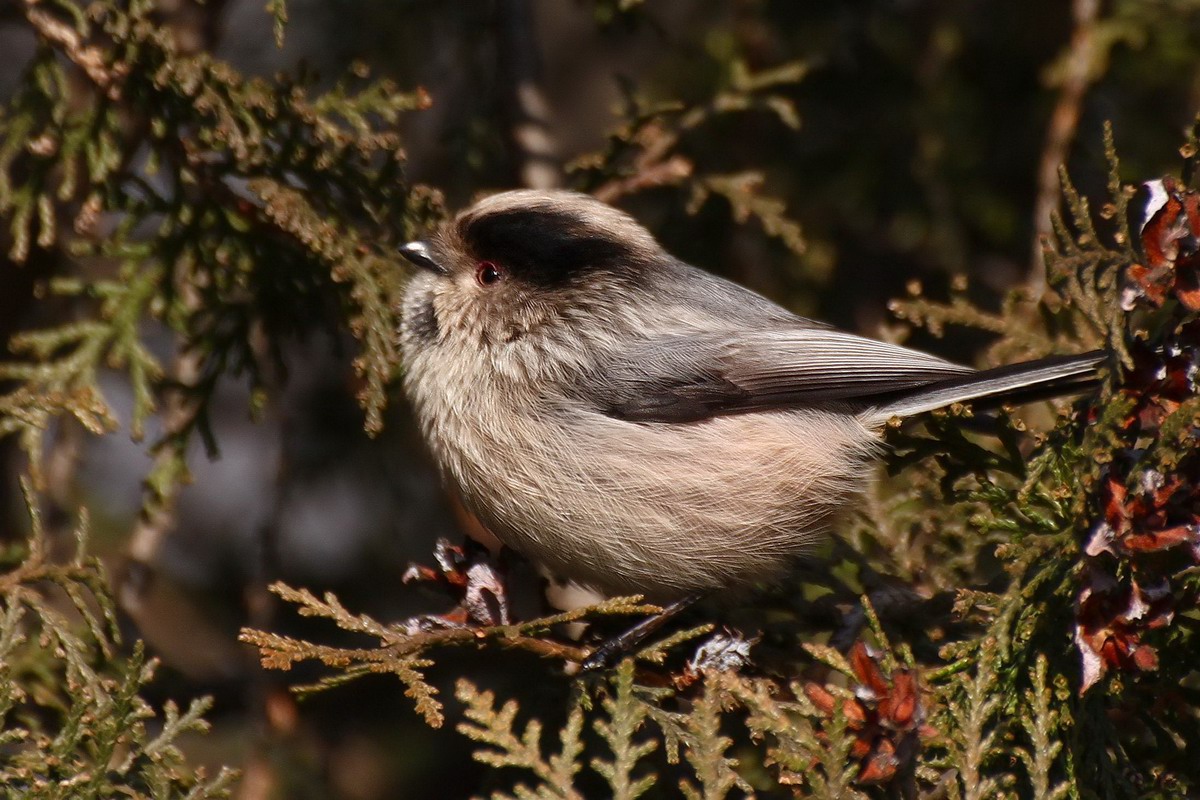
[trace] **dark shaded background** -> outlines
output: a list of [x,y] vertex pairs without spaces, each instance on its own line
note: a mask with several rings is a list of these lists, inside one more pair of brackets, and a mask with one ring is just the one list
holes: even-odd
[[[644,100],[701,103],[728,84],[735,60],[754,72],[801,60],[810,72],[786,92],[802,119],[799,131],[760,111],[727,116],[681,145],[688,157],[711,173],[757,170],[803,228],[806,250],[797,255],[753,224],[738,226],[718,198],[687,214],[685,193],[669,188],[647,192],[628,204],[679,256],[756,288],[792,308],[874,335],[888,322],[885,304],[915,278],[939,296],[954,273],[971,275],[973,298],[994,308],[1005,291],[1038,279],[1037,234],[1056,195],[1053,168],[1063,159],[1085,193],[1103,186],[1102,123],[1112,121],[1126,177],[1159,174],[1177,164],[1177,144],[1200,102],[1200,4],[1193,2],[1085,2],[866,0],[833,3],[661,0],[621,10],[615,1],[551,0],[472,2],[369,0],[293,0],[285,47],[276,49],[261,0],[192,4],[179,0],[163,16],[194,49],[210,49],[249,75],[305,64],[329,80],[361,62],[405,88],[425,86],[434,105],[403,122],[412,179],[442,188],[453,208],[486,191],[521,186],[529,158],[511,134],[524,115],[513,87],[532,78],[546,102],[545,131],[559,165],[602,147],[629,92]],[[459,797],[486,788],[488,770],[470,761],[467,740],[420,724],[394,681],[374,678],[294,706],[279,689],[280,676],[264,676],[235,638],[241,624],[268,621],[249,588],[262,578],[262,549],[270,547],[273,578],[337,592],[346,605],[390,620],[445,601],[400,588],[400,577],[409,560],[427,561],[436,536],[460,536],[400,401],[382,438],[365,439],[344,341],[319,333],[291,345],[289,374],[257,425],[246,418],[246,388],[231,381],[221,389],[216,417],[220,459],[194,458],[195,484],[184,490],[175,526],[159,552],[147,595],[130,618],[166,663],[157,687],[164,697],[215,692],[214,733],[194,743],[196,757],[245,768],[242,797]],[[141,500],[139,483],[149,464],[145,448],[119,435],[83,443],[73,498],[92,507],[103,549],[119,557]],[[549,708],[564,689],[552,674],[519,659],[459,655],[439,666],[445,684],[464,670]],[[49,267],[35,261],[22,267],[0,266],[0,336],[38,322],[30,313],[33,280]],[[0,92],[11,92],[33,42],[0,15]],[[966,362],[985,341],[974,335],[916,342]]]

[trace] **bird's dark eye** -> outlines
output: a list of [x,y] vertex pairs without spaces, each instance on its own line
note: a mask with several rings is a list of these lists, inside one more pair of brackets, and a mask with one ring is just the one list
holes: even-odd
[[505,275],[504,269],[494,262],[488,261],[482,261],[477,264],[475,277],[478,284],[485,286],[492,285],[502,280]]

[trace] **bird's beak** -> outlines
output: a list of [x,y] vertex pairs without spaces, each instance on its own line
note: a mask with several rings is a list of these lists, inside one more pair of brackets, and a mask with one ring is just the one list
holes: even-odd
[[399,252],[403,257],[416,266],[433,272],[442,275],[448,274],[448,270],[434,259],[428,245],[422,241],[412,241],[400,247]]

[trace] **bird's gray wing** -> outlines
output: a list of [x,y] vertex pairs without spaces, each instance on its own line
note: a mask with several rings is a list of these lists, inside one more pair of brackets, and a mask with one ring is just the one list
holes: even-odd
[[917,351],[831,329],[799,326],[785,329],[655,337],[637,343],[609,357],[593,371],[581,377],[572,394],[613,417],[640,422],[685,422],[750,411],[840,403],[867,407],[877,397],[972,373],[971,369]]

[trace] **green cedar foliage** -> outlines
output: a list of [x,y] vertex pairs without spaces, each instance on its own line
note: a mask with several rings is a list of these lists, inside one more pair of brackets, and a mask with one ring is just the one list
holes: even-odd
[[223,768],[213,777],[187,763],[176,741],[186,734],[209,730],[202,716],[210,706],[207,700],[194,700],[185,711],[168,701],[159,713],[140,696],[154,675],[155,663],[145,657],[140,641],[125,654],[103,565],[87,552],[87,515],[82,516],[74,532],[74,554],[64,561],[51,558],[52,541],[44,529],[31,491],[25,491],[33,525],[28,541],[4,554],[0,575],[0,742],[0,782],[10,797],[83,800],[113,798],[228,798],[237,773]]
[[[928,300],[917,286],[894,309],[901,318],[936,333],[963,325],[996,335],[988,363],[1103,346],[1111,353],[1098,393],[1074,402],[1001,414],[975,434],[969,408],[933,414],[923,428],[892,430],[890,469],[819,565],[731,618],[751,639],[703,625],[662,637],[601,676],[571,677],[590,646],[560,635],[566,623],[633,617],[652,610],[632,597],[533,621],[488,625],[417,619],[391,625],[351,612],[334,597],[276,584],[274,592],[299,611],[364,638],[360,647],[330,646],[257,630],[242,632],[271,669],[318,661],[329,674],[300,690],[329,689],[372,672],[395,675],[427,724],[458,718],[456,730],[477,744],[476,759],[496,767],[497,797],[795,796],[812,797],[1177,797],[1200,791],[1200,699],[1195,659],[1200,464],[1196,396],[1198,195],[1193,192],[1195,136],[1179,179],[1163,182],[1168,201],[1145,226],[1128,224],[1129,188],[1121,182],[1110,132],[1108,194],[1096,212],[1063,176],[1066,210],[1045,250],[1050,289],[1040,297],[1016,292],[993,314],[969,302],[964,282],[948,302]],[[102,368],[122,372],[136,400],[129,431],[138,438],[156,413],[167,420],[146,485],[146,515],[166,510],[187,472],[184,453],[195,435],[214,448],[206,408],[219,377],[246,375],[261,404],[280,341],[320,320],[354,334],[367,433],[379,431],[389,383],[401,367],[394,334],[402,274],[388,250],[445,216],[437,190],[408,182],[396,121],[429,99],[356,71],[325,92],[305,73],[250,80],[206,53],[182,53],[148,0],[18,0],[18,11],[39,45],[0,121],[0,213],[12,262],[49,252],[56,262],[48,293],[69,302],[71,321],[12,336],[0,371],[0,436],[15,436],[28,460],[32,487],[45,485],[46,432],[65,419],[102,434],[117,424],[96,378]],[[6,559],[0,632],[0,714],[4,714],[3,776],[33,796],[220,796],[231,775],[209,780],[186,766],[171,740],[200,725],[201,703],[182,713],[169,705],[155,734],[139,692],[151,675],[139,648],[121,656],[102,572],[82,548],[64,564],[51,560],[36,515],[29,547]],[[754,110],[793,130],[799,118],[785,90],[806,76],[799,63],[754,73],[734,60],[713,96],[690,104],[648,102],[631,86],[620,122],[602,149],[569,167],[575,185],[611,202],[651,191],[694,213],[716,196],[735,223],[751,222],[792,255],[805,249],[801,231],[756,172],[710,170],[695,147],[728,116]],[[463,678],[457,682],[458,707],[445,708],[427,671],[449,649],[519,649],[547,659],[547,677],[571,687],[557,726]],[[183,344],[174,364],[164,364],[144,338],[153,326],[171,330]],[[643,3],[596,3],[602,22],[638,15]],[[282,37],[286,3],[267,4]]]

